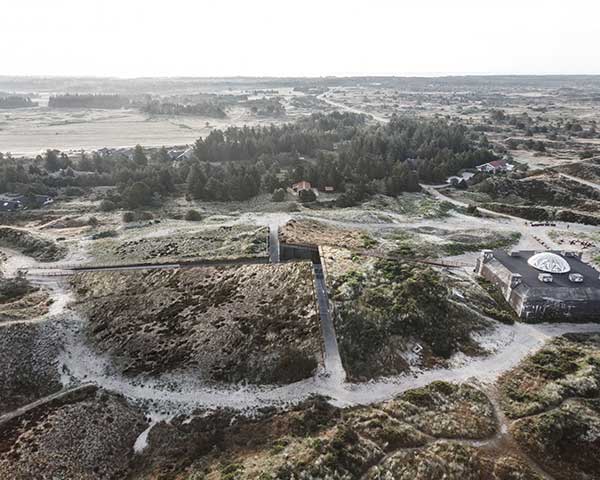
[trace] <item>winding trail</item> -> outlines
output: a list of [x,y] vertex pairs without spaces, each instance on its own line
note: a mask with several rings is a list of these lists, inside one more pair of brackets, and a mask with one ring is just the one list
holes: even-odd
[[317,100],[318,99],[326,103],[331,106],[348,112],[365,115],[372,118],[377,121],[383,123],[390,122],[387,118],[370,113],[366,111],[337,102],[331,100],[326,96],[334,91],[338,88],[335,87],[317,96]]
[[584,185],[588,186],[597,190],[600,190],[600,185],[591,181],[583,179],[578,177],[563,173],[559,173],[559,176],[563,177],[581,184]]
[[538,350],[548,339],[570,332],[589,332],[600,333],[600,324],[547,324],[531,325],[518,323],[513,326],[498,325],[496,331],[488,333],[492,340],[498,337],[507,339],[502,349],[484,357],[477,357],[456,368],[438,368],[424,371],[414,370],[402,375],[359,384],[346,382],[338,375],[319,375],[293,384],[259,386],[239,384],[235,385],[209,385],[193,375],[182,373],[167,374],[157,377],[125,377],[115,372],[108,357],[96,354],[83,342],[82,331],[86,321],[77,314],[66,311],[64,322],[59,322],[65,333],[65,348],[60,358],[64,386],[68,387],[82,383],[90,382],[104,389],[122,394],[132,401],[165,414],[190,413],[197,409],[225,407],[240,410],[253,410],[267,406],[281,406],[297,403],[315,394],[330,397],[333,404],[340,406],[364,405],[387,400],[404,391],[426,385],[436,380],[455,381],[459,382],[476,379],[484,383],[494,381],[501,374],[518,364],[525,356]]
[[1,428],[23,416],[25,416],[36,410],[45,408],[49,405],[62,405],[78,401],[97,390],[95,385],[89,383],[77,386],[73,388],[67,389],[51,394],[18,408],[13,411],[0,416],[0,428]]
[[[84,340],[84,329],[88,321],[69,308],[71,296],[56,279],[38,279],[47,283],[54,301],[50,312],[35,321],[48,321],[63,337],[64,348],[58,359],[61,381],[66,389],[89,383],[124,396],[155,414],[166,415],[190,413],[197,409],[227,407],[239,410],[252,410],[267,406],[281,406],[299,402],[314,394],[328,396],[335,405],[344,406],[371,404],[389,399],[402,392],[440,380],[461,382],[476,379],[484,383],[493,382],[500,375],[518,364],[525,356],[538,350],[547,340],[568,332],[600,332],[600,324],[543,324],[533,325],[518,323],[512,326],[498,324],[494,330],[478,335],[478,342],[491,348],[487,357],[450,359],[451,367],[422,370],[415,368],[399,376],[383,378],[366,383],[352,383],[347,381],[339,355],[335,333],[327,327],[333,325],[330,314],[322,318],[326,369],[327,375],[322,372],[310,378],[288,385],[272,385],[260,386],[240,384],[234,385],[208,384],[193,374],[180,371],[155,377],[144,376],[128,377],[116,373],[110,358],[93,352]],[[286,214],[261,215],[260,221],[267,225],[281,225],[291,217]],[[324,282],[317,278],[319,301],[324,307],[328,301]],[[139,448],[144,446],[141,438]],[[380,225],[386,229],[390,225]]]

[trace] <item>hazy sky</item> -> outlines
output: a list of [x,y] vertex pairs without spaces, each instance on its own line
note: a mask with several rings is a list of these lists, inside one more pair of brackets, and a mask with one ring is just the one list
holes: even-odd
[[279,76],[380,75],[491,73],[600,73],[600,0],[588,0],[237,0],[0,0],[0,75],[82,75],[131,77],[140,76]]

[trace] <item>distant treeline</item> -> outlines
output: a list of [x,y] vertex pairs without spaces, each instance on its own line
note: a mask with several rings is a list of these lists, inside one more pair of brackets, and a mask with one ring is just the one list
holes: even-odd
[[0,97],[0,109],[25,108],[34,107],[38,105],[38,103],[32,101],[29,97],[16,95],[9,95],[11,96]]
[[64,94],[50,97],[48,106],[51,108],[88,108],[111,109],[118,109],[129,105],[129,99],[119,95],[95,94]]
[[154,100],[141,107],[141,111],[155,115],[188,115],[201,116],[215,118],[226,118],[226,113],[224,110],[218,103],[210,101],[204,101],[192,104],[182,104],[178,103],[164,102],[158,100]]
[[225,130],[214,130],[205,138],[198,139],[194,145],[192,158],[173,163],[164,147],[149,155],[138,145],[131,156],[116,155],[84,155],[75,159],[51,150],[34,161],[26,168],[22,162],[5,162],[0,174],[0,191],[46,193],[50,190],[67,187],[116,186],[118,194],[111,196],[109,206],[133,208],[160,203],[162,197],[184,192],[191,198],[209,201],[247,200],[261,193],[270,193],[300,180],[307,180],[320,189],[329,185],[342,194],[339,200],[340,207],[359,202],[370,194],[398,195],[403,192],[419,190],[419,182],[443,182],[448,176],[496,158],[488,148],[485,138],[461,125],[443,120],[421,120],[394,116],[386,125],[368,125],[366,115],[336,112],[329,114],[314,114],[289,124],[265,127],[231,127]]

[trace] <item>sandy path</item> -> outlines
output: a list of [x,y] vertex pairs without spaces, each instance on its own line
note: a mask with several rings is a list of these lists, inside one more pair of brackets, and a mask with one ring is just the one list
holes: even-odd
[[81,383],[91,382],[107,390],[122,394],[131,400],[163,414],[190,413],[196,409],[226,407],[241,410],[251,410],[266,406],[281,406],[301,401],[314,394],[329,396],[334,404],[342,406],[369,404],[386,400],[404,391],[423,386],[437,380],[460,382],[475,379],[485,383],[495,381],[499,375],[515,366],[526,356],[542,347],[547,340],[568,332],[600,332],[600,324],[547,324],[531,325],[518,323],[513,326],[500,325],[480,340],[487,345],[502,344],[499,349],[487,356],[456,362],[459,366],[452,368],[440,368],[423,371],[416,369],[402,375],[359,384],[345,382],[335,375],[314,377],[295,383],[281,386],[221,385],[208,385],[196,377],[183,373],[166,374],[159,377],[127,377],[114,373],[109,357],[95,354],[82,342],[81,331],[87,321],[73,313],[66,311],[67,321],[63,323],[66,345],[60,359],[64,386],[68,387]]
[[318,99],[322,101],[335,108],[354,113],[358,114],[362,114],[372,118],[379,122],[385,123],[389,122],[389,119],[367,112],[363,110],[340,103],[330,100],[326,95],[331,93],[337,89],[335,88],[332,89],[317,96],[317,100]]
[[[63,384],[66,388],[89,382],[107,390],[122,394],[134,402],[144,405],[147,410],[163,415],[178,413],[189,413],[198,408],[228,407],[241,410],[253,409],[265,406],[296,403],[314,394],[330,397],[334,403],[341,406],[367,404],[383,401],[409,389],[420,387],[437,380],[456,381],[466,381],[474,378],[484,382],[493,382],[498,376],[516,365],[527,355],[539,349],[548,339],[570,332],[600,332],[600,324],[551,324],[531,325],[518,323],[513,326],[497,324],[495,330],[478,336],[478,342],[490,347],[491,352],[487,357],[467,358],[457,356],[448,363],[454,367],[425,370],[414,369],[402,375],[359,384],[346,382],[344,375],[320,375],[289,385],[254,386],[250,385],[210,385],[187,373],[175,373],[154,377],[125,377],[115,373],[109,358],[95,353],[83,342],[82,331],[87,321],[68,309],[68,305],[72,298],[56,279],[41,280],[50,290],[54,302],[48,314],[34,321],[51,321],[64,335],[64,348],[59,360]],[[273,226],[283,225],[290,217],[286,214],[251,215],[254,221]],[[142,438],[138,447],[143,448]]]
[[559,176],[563,177],[568,179],[579,183],[593,188],[599,190],[600,190],[600,185],[596,183],[581,178],[566,174],[562,173],[559,173]]

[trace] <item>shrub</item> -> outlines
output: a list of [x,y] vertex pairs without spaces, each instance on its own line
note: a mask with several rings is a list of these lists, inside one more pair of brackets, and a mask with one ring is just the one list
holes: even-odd
[[273,192],[272,199],[273,202],[282,202],[285,198],[285,190],[282,188],[278,188]]
[[78,187],[67,187],[64,192],[66,196],[73,197],[79,197],[84,195],[84,190]]
[[595,156],[595,151],[591,150],[586,150],[584,151],[579,153],[579,157],[582,159],[587,159],[591,158]]
[[154,217],[152,213],[148,211],[140,211],[142,212],[137,212],[136,217],[137,220],[152,220]]
[[202,216],[200,212],[196,210],[192,209],[189,209],[185,214],[184,219],[187,221],[200,221],[202,220]]
[[480,214],[478,209],[475,205],[471,204],[469,204],[466,209],[466,213],[469,215],[476,216],[476,217],[480,216]]
[[318,366],[316,360],[312,357],[295,348],[289,348],[283,352],[275,369],[274,378],[281,379],[286,383],[290,383],[298,381],[311,375]]
[[105,230],[107,231],[98,232],[92,235],[91,238],[92,240],[96,240],[104,238],[108,238],[117,237],[118,235],[116,231],[114,230]]
[[135,213],[131,211],[127,211],[122,213],[122,221],[125,223],[129,223],[134,221],[135,219]]
[[298,195],[301,203],[307,203],[316,201],[316,196],[315,192],[311,189],[307,189],[305,190],[300,190]]
[[114,202],[110,200],[106,199],[101,201],[99,206],[99,210],[103,212],[109,212],[115,210],[116,206]]
[[20,274],[17,277],[8,279],[0,279],[0,303],[2,303],[20,298],[29,293],[36,290],[24,276]]
[[54,261],[64,257],[66,253],[66,249],[58,245],[53,241],[30,233],[22,230],[15,229],[8,227],[0,226],[0,245],[17,250],[40,261]]

